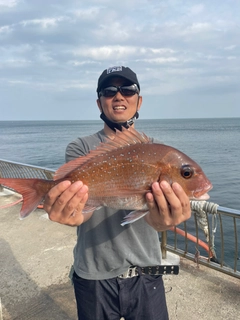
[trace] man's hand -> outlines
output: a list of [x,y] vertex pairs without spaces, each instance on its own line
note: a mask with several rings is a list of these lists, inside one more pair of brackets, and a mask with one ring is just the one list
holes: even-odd
[[159,231],[169,230],[168,229],[181,223],[190,218],[191,214],[190,202],[188,197],[182,188],[179,184],[175,182],[171,186],[165,181],[161,181],[160,183],[154,182],[152,186],[152,193],[147,193],[146,198],[149,210],[149,213],[145,216],[145,220],[155,229]]
[[70,181],[63,181],[51,189],[48,193],[45,198],[44,205],[44,209],[49,215],[49,219],[56,222],[72,226],[77,226],[81,224],[87,220],[91,217],[92,213],[83,214],[82,211],[87,201],[88,197],[88,187],[80,181],[78,181],[72,184]]

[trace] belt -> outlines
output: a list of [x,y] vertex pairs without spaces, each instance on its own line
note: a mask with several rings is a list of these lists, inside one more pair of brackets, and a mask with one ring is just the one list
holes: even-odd
[[173,274],[177,275],[179,272],[179,266],[177,265],[159,265],[157,266],[152,266],[142,267],[134,266],[130,266],[127,271],[117,277],[121,278],[130,278],[141,275],[158,275]]

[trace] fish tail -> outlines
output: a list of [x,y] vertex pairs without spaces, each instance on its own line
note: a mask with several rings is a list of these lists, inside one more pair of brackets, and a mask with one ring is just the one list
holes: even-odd
[[27,217],[31,212],[35,210],[42,201],[47,193],[56,183],[51,180],[37,179],[4,178],[0,178],[0,185],[2,185],[12,189],[23,196],[23,202],[22,207],[20,213],[20,219]]

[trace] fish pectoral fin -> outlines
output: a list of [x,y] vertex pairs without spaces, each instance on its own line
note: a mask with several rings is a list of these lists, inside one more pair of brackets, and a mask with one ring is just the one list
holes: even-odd
[[85,205],[85,206],[82,211],[82,213],[89,213],[100,209],[101,207],[102,206],[97,207]]
[[121,224],[121,226],[125,226],[124,225],[132,223],[140,219],[146,215],[149,211],[147,210],[134,210],[136,211],[132,211],[125,217],[124,218]]

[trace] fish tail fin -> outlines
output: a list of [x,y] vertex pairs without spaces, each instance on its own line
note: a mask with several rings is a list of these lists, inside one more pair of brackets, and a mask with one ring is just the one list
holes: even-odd
[[26,217],[33,211],[34,211],[44,198],[47,193],[55,183],[55,182],[51,180],[35,179],[5,178],[0,178],[0,184],[7,187],[12,189],[23,196],[23,202],[22,207],[20,213],[20,220]]
[[134,210],[136,211],[132,211],[125,217],[124,218],[121,224],[121,226],[123,226],[134,222],[140,219],[146,215],[149,211],[147,210]]

